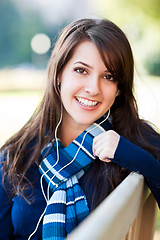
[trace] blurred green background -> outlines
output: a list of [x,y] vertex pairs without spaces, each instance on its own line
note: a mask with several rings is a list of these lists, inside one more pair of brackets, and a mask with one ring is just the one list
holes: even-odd
[[[47,76],[47,63],[53,46],[61,29],[70,22],[79,18],[90,17],[102,17],[110,19],[118,25],[126,34],[131,44],[135,59],[135,94],[139,108],[139,113],[141,117],[150,121],[156,125],[159,132],[160,126],[160,46],[160,0],[103,0],[60,0],[56,1],[50,0],[0,0],[0,107],[1,111],[0,124],[0,146],[12,135],[23,126],[23,125],[33,113],[42,97]],[[155,239],[160,239],[160,213],[158,213]]]

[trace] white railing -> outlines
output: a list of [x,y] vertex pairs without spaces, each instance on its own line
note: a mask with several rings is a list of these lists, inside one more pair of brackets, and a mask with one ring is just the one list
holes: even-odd
[[99,206],[67,237],[67,240],[149,240],[153,239],[154,229],[156,219],[157,207],[153,196],[149,190],[145,185],[143,176],[137,173],[131,173]]

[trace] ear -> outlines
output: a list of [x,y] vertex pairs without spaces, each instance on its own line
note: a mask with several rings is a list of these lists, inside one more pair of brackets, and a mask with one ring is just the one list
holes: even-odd
[[57,77],[57,88],[60,93],[61,82],[61,79],[59,75]]
[[116,95],[116,97],[120,95],[120,90],[118,88]]
[[61,73],[59,73],[57,77],[57,82],[59,86],[61,83]]
[[60,79],[61,78],[57,77],[57,81],[58,87],[60,84]]

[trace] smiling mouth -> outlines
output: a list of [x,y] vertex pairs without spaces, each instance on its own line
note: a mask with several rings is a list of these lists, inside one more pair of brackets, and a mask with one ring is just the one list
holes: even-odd
[[94,107],[100,102],[85,99],[80,97],[76,97],[76,100],[81,104],[84,106],[89,107]]

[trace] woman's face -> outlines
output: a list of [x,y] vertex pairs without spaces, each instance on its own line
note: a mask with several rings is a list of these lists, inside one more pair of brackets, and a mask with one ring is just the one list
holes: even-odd
[[102,60],[97,48],[95,44],[90,41],[84,41],[79,44],[75,49],[71,58],[67,63],[59,77],[59,80],[61,84],[61,95],[62,103],[64,108],[63,115],[63,121],[65,121],[68,126],[86,128],[94,122],[105,114],[114,102],[116,96],[117,90],[117,83],[112,76],[108,71]]

